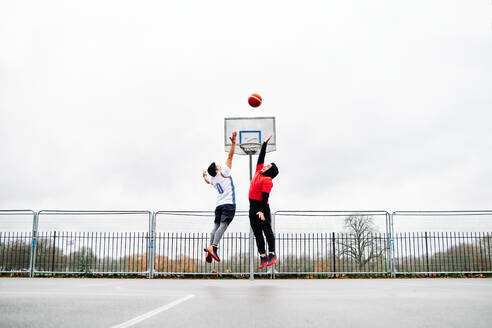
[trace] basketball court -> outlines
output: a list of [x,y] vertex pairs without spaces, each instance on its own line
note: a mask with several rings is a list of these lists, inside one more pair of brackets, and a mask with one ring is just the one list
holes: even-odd
[[390,279],[280,280],[221,280],[73,279],[49,279],[5,278],[0,280],[0,327],[219,327],[437,327],[490,327],[492,320],[492,279]]

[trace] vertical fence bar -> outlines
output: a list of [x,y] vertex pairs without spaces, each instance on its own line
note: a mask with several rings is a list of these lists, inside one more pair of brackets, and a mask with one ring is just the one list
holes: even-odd
[[386,213],[386,227],[387,245],[386,243],[387,251],[387,257],[388,261],[386,261],[386,270],[390,269],[389,270],[391,277],[395,277],[395,270],[393,260],[393,240],[394,237],[392,233],[392,218],[393,220],[392,214],[388,213]]
[[430,273],[429,259],[428,248],[428,236],[426,231],[424,235],[425,240],[425,244],[426,258],[426,267],[427,273]]
[[30,278],[34,276],[35,265],[36,253],[37,244],[38,230],[38,212],[34,212],[33,223],[32,232],[32,236],[30,254],[30,263],[29,272]]
[[[273,233],[275,237],[275,248],[277,257],[279,256],[278,254],[278,250],[280,245],[277,245],[276,225],[276,221],[275,212],[271,214],[272,224]],[[275,279],[276,264],[275,266],[275,263],[272,267],[271,265],[271,279]]]
[[[1,250],[0,255],[0,263],[2,268],[6,267],[5,266],[4,261],[5,247],[1,247],[0,250]],[[2,242],[2,238],[5,239],[5,233],[0,232],[0,245],[4,244],[4,242]]]
[[155,221],[155,213],[153,212],[149,212],[149,245],[148,256],[148,261],[147,261],[149,266],[148,271],[149,271],[148,276],[150,279],[153,278],[154,273],[155,251],[155,232],[156,228]]
[[52,253],[52,270],[50,271],[54,272],[55,270],[55,258],[56,242],[56,231],[53,232],[53,236]]
[[336,256],[335,239],[335,232],[333,232],[331,233],[331,237],[332,255],[332,271],[335,272],[336,272]]
[[390,242],[389,237],[390,239],[389,222],[389,216],[387,212],[385,220],[385,249],[385,270],[389,273],[391,273],[391,268],[390,249],[389,244]]
[[[8,232],[7,239],[7,257],[6,255],[7,263],[7,269],[12,270],[11,266],[13,254],[12,249],[11,251],[12,245],[12,236],[13,232]],[[9,258],[9,254],[10,256],[10,261]]]
[[395,254],[394,237],[395,233],[394,228],[394,212],[390,214],[390,230],[391,234],[390,245],[392,257],[391,268],[392,275],[393,277],[396,276],[396,266],[395,264],[396,258]]
[[[490,240],[492,237],[489,233],[487,233],[486,242],[487,240],[487,245],[486,252],[488,256],[488,264],[492,265],[492,249],[490,245]],[[487,270],[489,270],[489,267],[487,267]],[[485,241],[484,244],[485,246]]]

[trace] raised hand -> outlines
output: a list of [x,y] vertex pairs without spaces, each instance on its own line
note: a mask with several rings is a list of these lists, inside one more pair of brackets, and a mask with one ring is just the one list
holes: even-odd
[[228,138],[230,139],[232,143],[235,143],[237,135],[237,133],[235,130],[232,134],[232,136]]
[[202,173],[203,177],[207,177],[207,172],[205,169]]

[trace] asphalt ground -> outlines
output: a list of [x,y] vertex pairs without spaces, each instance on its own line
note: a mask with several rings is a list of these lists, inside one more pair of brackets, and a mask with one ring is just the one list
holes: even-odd
[[0,278],[0,327],[211,327],[431,327],[492,327],[492,279],[341,279],[319,280],[250,280],[127,279],[24,278]]

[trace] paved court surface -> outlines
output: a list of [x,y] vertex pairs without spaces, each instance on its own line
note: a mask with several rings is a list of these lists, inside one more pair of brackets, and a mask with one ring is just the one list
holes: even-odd
[[453,327],[492,327],[492,279],[433,279],[315,280],[198,280],[97,279],[0,278],[0,327],[211,327]]

